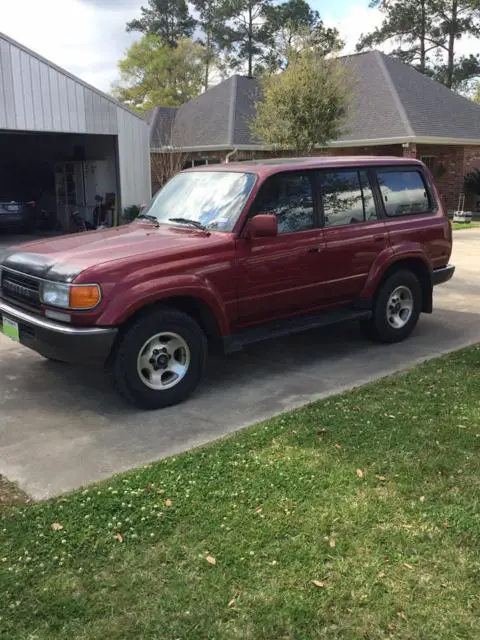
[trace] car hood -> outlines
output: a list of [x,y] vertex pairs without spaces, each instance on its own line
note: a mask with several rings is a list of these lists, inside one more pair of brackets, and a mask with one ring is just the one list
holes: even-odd
[[9,249],[2,256],[2,266],[38,277],[65,282],[70,282],[83,271],[90,267],[94,267],[108,262],[136,257],[144,257],[149,253],[165,256],[183,250],[194,249],[206,243],[211,234],[194,229],[163,226],[157,228],[149,223],[134,223],[111,229],[72,234],[23,244]]

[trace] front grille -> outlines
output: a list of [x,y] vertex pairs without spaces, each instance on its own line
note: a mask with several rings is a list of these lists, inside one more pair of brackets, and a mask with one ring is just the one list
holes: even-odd
[[4,298],[18,301],[29,306],[40,307],[40,281],[27,275],[2,269],[0,285],[1,291]]

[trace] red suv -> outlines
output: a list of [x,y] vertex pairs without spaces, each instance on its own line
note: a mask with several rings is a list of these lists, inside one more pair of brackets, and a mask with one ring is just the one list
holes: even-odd
[[401,341],[413,331],[421,312],[432,313],[432,286],[448,281],[455,270],[449,263],[452,246],[451,228],[430,175],[421,163],[411,159],[358,157],[275,160],[201,167],[178,174],[157,194],[135,222],[114,229],[77,234],[28,244],[12,249],[1,264],[0,315],[2,332],[50,359],[85,364],[103,364],[112,369],[117,388],[125,398],[142,408],[154,409],[182,402],[196,387],[203,376],[209,347],[228,353],[258,341],[324,325],[356,319],[373,338],[388,343]]

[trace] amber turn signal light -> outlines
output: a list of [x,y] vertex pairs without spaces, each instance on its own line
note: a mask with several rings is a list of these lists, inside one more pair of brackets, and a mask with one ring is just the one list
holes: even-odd
[[72,285],[70,289],[70,309],[90,309],[94,307],[99,303],[101,298],[100,289],[97,285]]

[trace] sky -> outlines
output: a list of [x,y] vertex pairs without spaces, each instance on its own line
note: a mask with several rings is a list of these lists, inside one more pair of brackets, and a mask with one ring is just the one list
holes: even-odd
[[[109,92],[112,82],[118,78],[117,63],[129,46],[140,34],[126,34],[125,27],[126,22],[140,15],[140,5],[147,4],[146,0],[0,0],[0,30],[22,44],[101,90]],[[337,26],[346,44],[345,53],[352,53],[361,34],[373,30],[381,21],[381,14],[376,10],[368,8],[368,0],[311,0],[310,5],[319,11],[327,26]],[[467,53],[478,51],[478,42],[462,42],[461,48]]]

